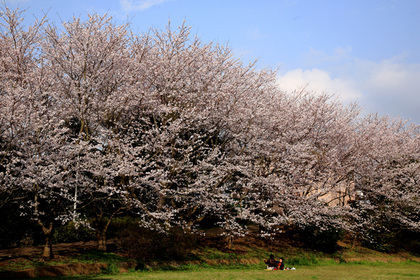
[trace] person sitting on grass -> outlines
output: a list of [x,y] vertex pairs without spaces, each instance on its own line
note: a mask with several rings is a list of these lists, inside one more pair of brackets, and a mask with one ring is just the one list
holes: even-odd
[[271,254],[269,259],[268,260],[264,260],[265,264],[267,264],[267,269],[273,270],[274,269],[278,266],[278,262],[275,259],[273,254]]
[[277,270],[284,270],[284,265],[283,258],[280,258],[277,266]]

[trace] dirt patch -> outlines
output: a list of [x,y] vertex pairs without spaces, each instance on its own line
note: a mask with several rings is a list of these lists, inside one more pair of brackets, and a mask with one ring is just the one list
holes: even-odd
[[250,265],[257,264],[261,263],[261,260],[257,259],[253,258],[255,259],[241,259],[240,262],[241,264],[246,265]]
[[39,277],[43,277],[47,276],[54,277],[72,275],[82,275],[99,274],[103,270],[107,268],[107,264],[103,263],[84,264],[82,263],[76,263],[72,264],[65,264],[61,265],[53,266],[40,267],[36,269],[36,273]]
[[[41,257],[44,246],[35,246],[19,248],[5,249],[0,249],[0,279],[11,279],[28,278],[49,276],[54,277],[72,275],[81,275],[98,274],[108,267],[106,263],[70,263],[71,258],[84,252],[96,250],[97,244],[94,240],[89,242],[82,242],[55,244],[53,247],[54,258],[49,262],[45,262]],[[136,265],[131,264],[120,264],[120,272],[127,272]],[[111,245],[114,243],[111,239],[106,245]],[[61,263],[63,264],[52,265],[55,263]]]
[[[88,242],[62,243],[53,245],[53,253],[56,255],[67,255],[96,249],[97,245],[97,241],[90,241]],[[29,257],[40,256],[43,250],[43,246],[32,246],[28,247],[5,249],[0,249],[0,261],[7,259],[22,257]],[[108,244],[110,245],[114,243],[111,239]]]
[[71,264],[65,264],[52,266],[38,267],[23,270],[19,271],[12,271],[0,272],[0,279],[16,279],[23,278],[46,277],[55,277],[77,275],[83,275],[98,274],[107,268],[107,264],[103,263],[84,264],[80,263],[73,263]]

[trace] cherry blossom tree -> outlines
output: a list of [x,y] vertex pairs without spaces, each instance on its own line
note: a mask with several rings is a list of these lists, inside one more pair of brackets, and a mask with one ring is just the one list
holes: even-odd
[[230,232],[238,232],[238,219],[246,212],[236,210],[240,207],[233,190],[238,183],[239,173],[244,173],[247,165],[246,156],[242,151],[246,141],[250,140],[247,131],[254,120],[253,110],[258,110],[258,102],[266,91],[269,82],[274,85],[274,75],[269,71],[256,71],[252,65],[244,66],[237,60],[232,58],[231,49],[212,44],[204,44],[197,38],[190,38],[189,28],[181,26],[176,33],[169,26],[165,31],[155,30],[146,57],[141,55],[141,63],[146,65],[139,74],[145,78],[145,87],[138,98],[142,103],[138,108],[132,129],[142,137],[136,145],[144,147],[146,156],[143,161],[148,174],[155,174],[149,177],[160,191],[164,204],[172,209],[172,222],[186,227],[190,229],[209,215],[217,217],[226,228],[236,225]]
[[62,191],[57,184],[56,177],[58,168],[53,156],[57,153],[57,146],[53,143],[58,140],[57,136],[60,132],[55,129],[56,116],[54,111],[50,110],[52,102],[45,93],[49,85],[42,67],[42,57],[37,51],[42,36],[41,31],[45,18],[37,22],[25,29],[22,25],[23,18],[19,10],[12,11],[5,7],[1,13],[2,19],[2,26],[1,39],[2,43],[1,60],[2,83],[1,88],[1,113],[2,161],[3,167],[1,187],[3,192],[11,193],[17,188],[23,190],[24,200],[22,207],[28,206],[33,216],[44,232],[46,241],[44,249],[43,257],[52,258],[51,242],[53,223],[58,214],[60,206]]
[[277,93],[267,107],[266,122],[258,126],[260,136],[255,144],[260,146],[260,152],[254,166],[259,177],[264,191],[259,192],[262,196],[259,201],[265,201],[264,214],[261,218],[264,235],[269,236],[279,230],[279,226],[294,226],[305,227],[314,224],[320,228],[336,227],[341,228],[350,228],[343,222],[343,218],[352,210],[342,204],[331,207],[332,202],[337,196],[327,199],[328,195],[338,193],[343,187],[351,191],[352,181],[354,174],[354,161],[358,156],[353,128],[357,125],[358,107],[353,105],[345,107],[327,95],[315,95],[302,89],[291,94]]
[[[277,88],[275,71],[268,69],[259,70],[252,64],[245,65],[234,57],[230,48],[213,43],[203,43],[199,38],[191,36],[189,28],[183,25],[176,29],[152,30],[145,34],[133,34],[128,25],[116,25],[108,15],[87,15],[86,19],[74,18],[58,27],[41,20],[25,29],[21,26],[21,13],[4,8],[2,15],[0,62],[0,180],[2,196],[6,197],[18,190],[24,194],[27,209],[42,227],[46,237],[45,257],[52,257],[51,236],[55,223],[84,218],[96,229],[99,249],[106,250],[106,232],[114,216],[130,213],[139,217],[142,226],[162,230],[174,225],[193,230],[208,217],[214,220],[228,240],[247,232],[247,224],[259,225],[263,236],[274,236],[284,226],[315,226],[322,230],[336,228],[362,233],[378,214],[389,213],[396,225],[419,231],[419,127],[377,116],[359,117],[360,109],[356,104],[345,106],[328,94],[314,94],[303,88],[291,93],[282,92]],[[364,197],[353,204],[357,192],[363,192]]]
[[[28,118],[27,109],[27,103],[30,98],[28,91],[30,91],[31,83],[30,76],[35,64],[34,58],[35,46],[39,38],[39,29],[43,22],[36,22],[26,32],[22,26],[22,11],[13,11],[5,7],[0,11],[1,19],[1,29],[0,38],[2,47],[0,51],[1,82],[0,89],[0,134],[0,164],[3,176],[12,160],[11,152],[15,149],[19,138],[25,132],[25,124],[21,118]],[[14,188],[4,188],[6,178],[2,176],[2,191],[12,191]]]
[[419,126],[409,124],[400,118],[394,119],[376,115],[370,115],[365,118],[359,128],[360,134],[360,142],[365,145],[359,147],[362,153],[358,160],[357,176],[355,176],[355,182],[360,194],[355,205],[359,212],[359,233],[363,234],[365,238],[369,239],[369,232],[387,232],[399,229],[405,229],[416,232],[420,230],[419,223],[419,187],[420,163]]
[[96,228],[99,249],[106,250],[106,231],[113,217],[132,206],[128,189],[131,185],[129,180],[138,172],[123,135],[118,134],[124,120],[120,117],[131,105],[138,80],[133,75],[132,56],[127,25],[116,26],[109,16],[89,15],[86,21],[76,18],[63,24],[62,31],[52,24],[46,28],[43,49],[53,82],[51,94],[56,100],[58,108],[62,113],[61,117],[66,127],[70,128],[67,143],[70,177],[66,188],[73,190],[75,203],[80,211],[88,210],[89,217],[93,219],[92,225]]

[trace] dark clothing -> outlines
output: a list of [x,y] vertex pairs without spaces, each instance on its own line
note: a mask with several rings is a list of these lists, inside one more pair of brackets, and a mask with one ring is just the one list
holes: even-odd
[[282,262],[280,263],[279,261],[278,265],[278,269],[280,270],[284,270],[284,263]]
[[277,267],[278,263],[275,259],[269,259],[266,261],[264,262],[266,263],[268,267]]

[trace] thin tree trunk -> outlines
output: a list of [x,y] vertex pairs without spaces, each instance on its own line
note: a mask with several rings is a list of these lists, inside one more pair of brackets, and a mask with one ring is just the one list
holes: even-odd
[[98,229],[96,234],[98,245],[98,250],[102,251],[106,251],[107,250],[106,241],[106,229]]
[[103,251],[107,251],[106,241],[107,241],[106,235],[107,231],[112,219],[112,215],[108,220],[107,223],[103,223],[102,217],[103,218],[102,214],[98,216],[95,225],[96,223],[96,236],[98,244],[98,250]]
[[94,226],[96,230],[96,234],[98,245],[98,250],[102,251],[106,251],[107,250],[106,241],[106,236],[107,230],[114,216],[120,212],[123,208],[120,208],[112,214],[109,218],[105,224],[104,219],[103,213],[99,214],[96,215],[96,219],[94,221]]
[[228,236],[225,238],[226,242],[226,248],[228,249],[232,249],[233,247],[233,236]]
[[43,258],[47,260],[51,260],[53,257],[52,242],[53,222],[50,222],[48,228],[44,226],[44,224],[39,220],[38,219],[38,224],[40,224],[42,228],[44,234],[45,242],[43,250],[42,257]]
[[51,235],[46,235],[45,238],[45,243],[42,256],[45,259],[51,260],[53,257],[52,244],[52,240]]
[[[47,222],[45,222],[49,225],[47,227],[44,222],[43,223],[39,217],[38,216],[37,222],[41,227],[44,234],[45,242],[44,248],[43,249],[42,258],[46,259],[47,260],[51,260],[53,257],[52,243],[52,239],[53,227],[54,223],[53,221]],[[35,209],[38,214],[39,201],[38,203],[38,200],[39,195],[37,192],[35,195]],[[56,200],[56,205],[58,205],[60,201]],[[55,210],[51,210],[52,213]]]

